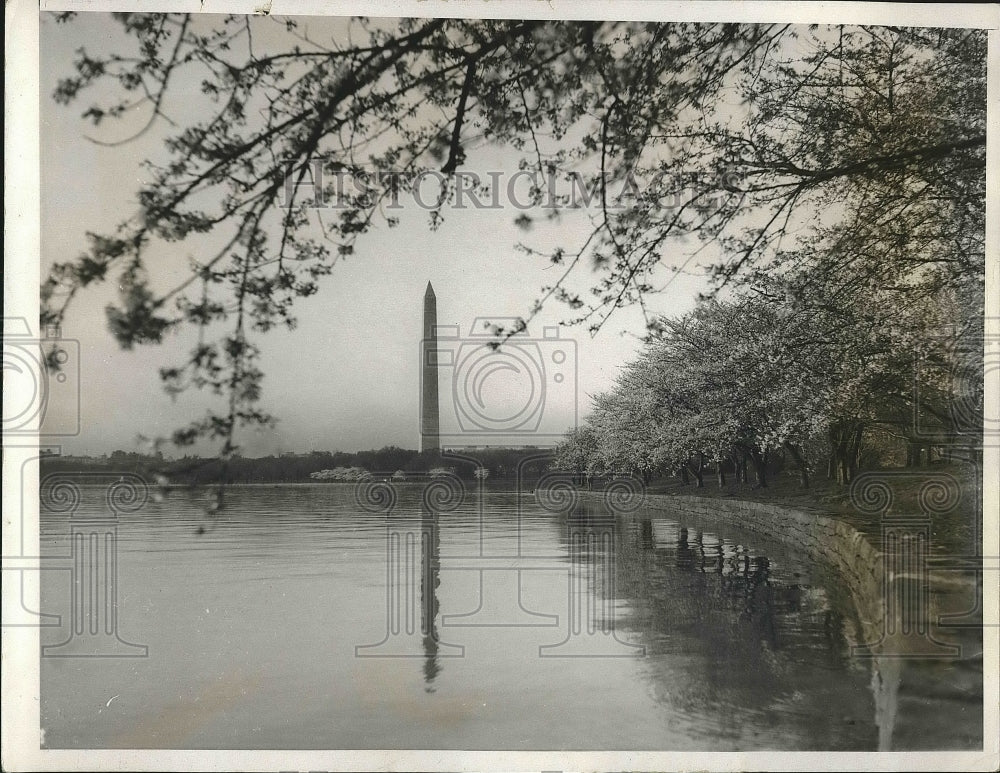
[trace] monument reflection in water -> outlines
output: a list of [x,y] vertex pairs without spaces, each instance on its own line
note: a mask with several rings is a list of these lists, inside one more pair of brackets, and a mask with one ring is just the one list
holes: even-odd
[[440,585],[440,529],[438,521],[438,515],[424,506],[421,513],[421,575],[420,579],[421,609],[421,629],[424,653],[423,673],[427,692],[434,692],[433,683],[441,668],[438,658],[439,646],[438,642],[437,619],[439,611],[439,604],[437,592]]
[[[225,511],[203,535],[201,501],[182,492],[123,517],[119,529],[122,638],[148,645],[149,658],[42,658],[41,713],[48,748],[206,748],[751,749],[758,748],[873,749],[878,742],[867,662],[850,656],[837,601],[814,565],[754,536],[645,513],[614,514],[599,499],[548,508],[535,496],[480,490],[449,498],[424,496],[431,479],[379,489],[397,498],[389,512],[364,507],[348,486],[232,487]],[[68,553],[70,528],[62,513],[43,513],[42,550],[51,557]],[[71,619],[64,571],[43,576],[43,610]],[[82,489],[81,514],[103,510],[103,489]],[[42,645],[57,644],[68,636],[65,630],[43,629]],[[108,684],[124,686],[109,707]]]
[[[440,657],[460,657],[464,651],[462,647],[441,643],[438,630],[440,573],[440,513],[428,502],[434,498],[429,488],[424,491],[419,510],[419,518],[410,512],[395,513],[396,493],[389,483],[374,483],[359,488],[359,501],[373,503],[385,511],[386,613],[385,636],[380,642],[356,646],[355,653],[357,657],[423,658],[423,674],[426,692],[433,692],[435,679],[441,671]],[[429,486],[441,485],[432,481]]]
[[[641,657],[649,654],[652,662],[671,651],[680,655],[693,639],[711,647],[713,667],[704,675],[711,683],[714,668],[742,670],[741,695],[722,698],[723,703],[764,706],[779,700],[786,689],[782,664],[772,653],[800,643],[790,640],[798,631],[782,630],[782,619],[812,607],[822,618],[823,649],[843,667],[846,650],[844,634],[845,619],[820,588],[805,588],[786,575],[772,583],[772,562],[768,556],[708,532],[666,519],[617,515],[598,504],[573,502],[559,516],[561,536],[558,555],[507,554],[507,571],[516,577],[513,583],[499,584],[518,596],[509,602],[520,604],[521,573],[560,570],[568,581],[563,615],[544,615],[520,608],[525,617],[516,627],[524,627],[529,616],[548,617],[560,632],[539,639],[538,657]],[[442,614],[438,591],[441,585],[441,513],[429,507],[424,496],[418,513],[386,513],[386,633],[382,641],[356,647],[358,657],[421,657],[425,690],[432,693],[446,658],[464,656],[464,646],[443,641],[439,630]],[[484,608],[504,601],[480,590],[479,608],[473,613],[456,610],[446,615],[450,638],[459,639],[458,629],[474,616],[498,622],[503,616]],[[478,558],[489,566],[501,556],[457,556],[443,567],[468,571]]]

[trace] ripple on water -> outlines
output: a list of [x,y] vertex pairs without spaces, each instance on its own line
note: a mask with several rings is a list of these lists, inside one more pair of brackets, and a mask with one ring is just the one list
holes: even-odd
[[[42,661],[42,714],[48,746],[106,747],[129,742],[140,746],[374,748],[872,749],[877,742],[869,672],[848,655],[844,630],[850,612],[826,576],[784,548],[726,528],[637,513],[617,519],[584,504],[571,513],[548,513],[527,496],[486,495],[481,508],[472,491],[458,509],[435,518],[421,508],[418,493],[401,488],[392,518],[366,512],[355,505],[351,488],[332,486],[230,487],[219,512],[208,514],[204,493],[179,490],[119,520],[119,625],[124,638],[150,646],[146,660]],[[613,626],[620,641],[646,649],[615,647],[627,657],[540,657],[540,648],[566,640],[573,620],[584,634]],[[385,639],[388,606],[396,592],[411,605],[410,658],[355,657],[356,647]],[[413,583],[402,582],[386,565],[388,532],[413,535]],[[54,557],[68,551],[66,518],[42,513],[42,549]],[[68,612],[68,572],[43,578],[43,609]],[[195,724],[158,725],[187,706],[202,705],[220,682],[231,686]],[[86,490],[80,512],[100,513],[100,489]],[[109,684],[122,696],[99,714],[89,708],[106,703]],[[65,630],[42,630],[46,643],[65,639]],[[479,555],[491,562],[475,569]]]

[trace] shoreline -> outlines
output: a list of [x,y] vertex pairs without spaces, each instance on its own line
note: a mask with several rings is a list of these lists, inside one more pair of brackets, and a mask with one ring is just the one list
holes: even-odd
[[[880,751],[939,749],[967,750],[983,748],[983,663],[981,619],[977,629],[972,623],[941,625],[943,617],[957,618],[976,609],[976,601],[981,598],[981,571],[973,581],[963,572],[941,565],[946,556],[913,552],[925,535],[926,522],[885,519],[882,526],[888,542],[902,549],[885,551],[860,530],[836,513],[802,509],[758,501],[682,494],[646,493],[637,511],[679,515],[738,527],[784,543],[827,565],[843,583],[850,596],[857,616],[849,655],[870,659]],[[967,717],[969,732],[961,739],[934,720],[939,715],[954,715],[957,711]],[[603,492],[576,491],[582,499],[603,499]],[[922,605],[912,614],[914,601]]]

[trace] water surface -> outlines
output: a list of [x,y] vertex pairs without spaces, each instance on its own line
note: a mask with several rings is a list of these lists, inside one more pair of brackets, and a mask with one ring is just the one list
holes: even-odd
[[[121,516],[118,525],[118,636],[149,649],[146,658],[42,657],[41,714],[47,748],[244,748],[661,749],[666,750],[875,749],[878,739],[868,663],[849,656],[850,603],[828,575],[783,546],[730,528],[642,512],[611,515],[600,501],[576,504],[569,513],[545,509],[531,496],[469,492],[457,509],[435,513],[422,503],[419,487],[399,487],[391,516],[359,508],[350,486],[233,486],[222,509],[210,517],[204,492],[173,490],[167,498]],[[62,626],[42,629],[42,644],[57,644],[70,636],[71,571],[43,571],[42,610],[62,615]],[[42,553],[71,568],[68,516],[42,511]],[[102,487],[85,487],[77,515],[106,513]]]

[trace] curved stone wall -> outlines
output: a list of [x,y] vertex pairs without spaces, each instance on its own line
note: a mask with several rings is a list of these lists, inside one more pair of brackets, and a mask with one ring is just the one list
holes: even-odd
[[[851,525],[832,516],[767,503],[683,495],[646,495],[642,510],[679,516],[685,514],[751,531],[801,548],[807,555],[834,568],[842,578],[855,606],[859,625],[850,642],[852,654],[871,660],[873,693],[881,750],[918,749],[981,749],[983,745],[982,629],[970,622],[978,600],[976,574],[932,570],[932,558],[927,554],[928,536],[919,522],[902,520],[883,522],[884,546],[877,550],[866,536]],[[949,617],[959,625],[941,626],[942,616]]]

